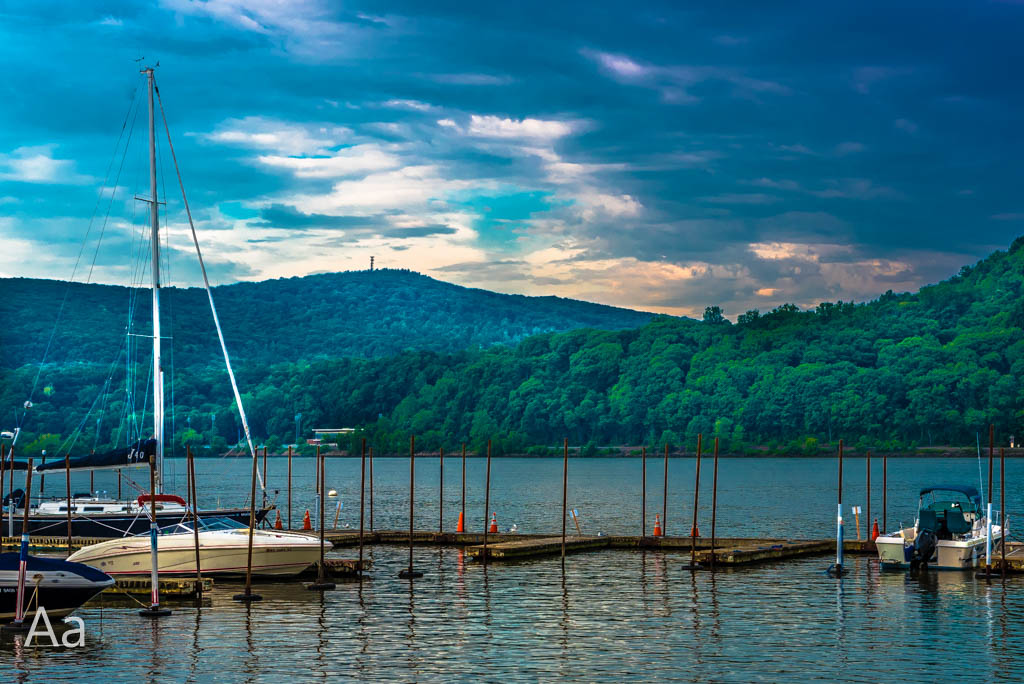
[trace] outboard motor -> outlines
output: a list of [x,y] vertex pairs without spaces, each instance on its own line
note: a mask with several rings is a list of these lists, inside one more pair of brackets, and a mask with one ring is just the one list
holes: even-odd
[[13,500],[14,503],[14,507],[18,508],[23,506],[25,491],[19,488],[8,494],[4,495],[2,502],[4,508],[8,507]]
[[921,529],[915,537],[914,544],[913,555],[910,562],[912,567],[926,566],[936,551],[938,541],[936,535],[933,531],[926,529]]

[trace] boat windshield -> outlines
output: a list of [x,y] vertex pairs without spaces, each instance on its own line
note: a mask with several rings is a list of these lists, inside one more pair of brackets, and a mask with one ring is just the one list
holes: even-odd
[[[206,531],[246,529],[248,526],[236,520],[225,517],[199,518],[199,531]],[[173,534],[191,532],[193,531],[193,521],[189,520],[183,520],[181,522],[159,528],[159,534]],[[139,536],[146,536],[147,532]]]

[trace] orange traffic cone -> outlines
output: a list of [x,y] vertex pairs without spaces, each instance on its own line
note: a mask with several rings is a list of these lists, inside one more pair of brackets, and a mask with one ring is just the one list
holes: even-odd
[[871,540],[874,541],[880,534],[878,523],[876,518],[873,525],[871,536]]
[[457,533],[465,533],[464,522],[464,512],[460,511],[458,520],[457,529]]
[[492,513],[492,519],[490,523],[489,532],[492,533],[498,533],[498,527],[496,517],[496,513]]
[[304,516],[303,523],[303,531],[311,531],[312,527],[311,522],[309,510],[307,509]]
[[699,538],[701,536],[698,528],[695,524],[692,528],[691,533],[691,537]]
[[282,530],[283,528],[281,516],[279,511],[277,511],[277,515],[274,527],[275,530]]
[[660,515],[656,513],[656,518],[653,532],[653,536],[658,537],[663,536],[663,532],[660,523]]

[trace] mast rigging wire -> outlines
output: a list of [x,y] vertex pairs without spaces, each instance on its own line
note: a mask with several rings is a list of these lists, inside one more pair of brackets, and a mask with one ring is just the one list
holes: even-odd
[[[257,458],[256,451],[252,441],[251,434],[223,334],[215,306],[213,297],[193,220],[184,187],[169,131],[169,127],[163,107],[159,90],[154,81],[154,89],[156,93],[171,155],[175,168],[190,228],[213,318],[238,410],[252,458],[255,464]],[[267,493],[259,467],[255,468],[261,491]]]

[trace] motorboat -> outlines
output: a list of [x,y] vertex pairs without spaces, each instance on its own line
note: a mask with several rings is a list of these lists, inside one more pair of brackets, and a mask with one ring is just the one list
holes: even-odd
[[[115,584],[115,579],[101,571],[82,563],[28,555],[24,597],[25,618],[31,621],[38,607],[43,607],[49,617],[65,617],[107,588]],[[14,620],[17,601],[20,553],[16,552],[0,553],[0,623]]]
[[[229,518],[199,519],[198,537],[201,574],[206,575],[243,575],[247,570],[249,536],[252,535],[252,574],[263,576],[296,576],[320,559],[320,540],[310,535],[273,530],[259,530],[251,531],[249,527]],[[106,541],[83,548],[70,556],[69,560],[88,564],[114,576],[148,576],[151,571],[151,540],[148,534]],[[162,575],[196,576],[195,534],[191,520],[158,530],[157,542],[158,572]],[[329,542],[325,542],[325,551],[333,547]]]
[[[76,493],[70,499],[72,536],[92,538],[120,537],[148,532],[150,521],[149,494],[140,495],[137,499],[122,500],[96,496],[91,493]],[[38,536],[66,536],[69,500],[61,498],[56,500],[42,501],[30,508],[27,533]],[[157,494],[152,503],[159,527],[170,527],[190,516],[186,501],[177,495]],[[24,491],[19,489],[4,497],[5,519],[1,525],[7,537],[18,538],[22,532]],[[241,524],[248,523],[250,509],[238,507],[199,511],[199,515],[220,518],[229,518]],[[257,524],[262,523],[271,509],[270,507],[256,507]],[[14,508],[8,505],[10,501],[14,501]]]
[[969,485],[935,485],[920,489],[917,517],[914,526],[879,536],[874,540],[882,568],[913,568],[925,566],[937,569],[962,570],[975,568],[984,563],[987,549],[994,551],[1004,538],[1004,521],[1000,519],[998,511],[993,512],[991,522],[982,506],[979,490]]

